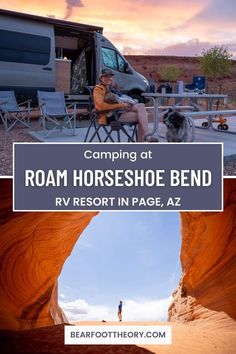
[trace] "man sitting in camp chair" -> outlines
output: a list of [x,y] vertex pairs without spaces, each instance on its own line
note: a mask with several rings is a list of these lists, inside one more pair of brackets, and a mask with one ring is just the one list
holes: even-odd
[[0,91],[0,117],[2,121],[6,131],[8,132],[18,123],[28,128],[29,128],[29,116],[32,109],[30,108],[30,104],[31,100],[26,101],[19,104],[17,103],[14,91]]
[[[119,101],[116,103],[107,103],[105,98],[107,93],[108,93],[113,82],[113,77],[114,75],[111,70],[107,69],[103,69],[100,75],[100,83],[94,87],[93,95],[95,107],[99,112],[99,118],[98,123],[101,125],[107,125],[107,111],[122,110],[122,111],[119,117],[119,123],[137,123],[139,128],[138,129],[138,141],[143,141],[145,137],[149,134],[148,123],[148,117],[145,105],[142,103],[133,103],[135,104]],[[148,137],[147,141],[155,142],[159,140],[155,137]]]
[[[114,105],[105,102],[107,97],[103,97],[107,109],[103,112],[96,110],[95,105],[93,93],[93,89],[91,86],[87,86],[91,102],[91,106],[95,108],[90,110],[90,124],[87,130],[84,142],[92,142],[96,137],[99,142],[105,142],[109,141],[114,142],[121,142],[121,138],[127,138],[129,142],[133,142],[137,141],[137,122],[120,122],[119,118],[122,112],[121,108],[114,110]],[[104,113],[106,115],[107,119],[106,123],[104,124],[99,123],[101,113]],[[93,131],[92,136],[89,132]],[[120,135],[123,134],[123,137]]]

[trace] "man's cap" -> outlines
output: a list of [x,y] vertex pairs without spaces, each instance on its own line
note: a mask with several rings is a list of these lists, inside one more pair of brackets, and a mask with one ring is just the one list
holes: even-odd
[[113,72],[109,69],[103,69],[101,72],[99,77],[101,78],[101,77],[110,75],[113,76],[114,76]]

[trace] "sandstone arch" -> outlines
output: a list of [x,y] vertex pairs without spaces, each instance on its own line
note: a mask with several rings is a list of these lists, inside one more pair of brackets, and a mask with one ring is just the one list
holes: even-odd
[[[77,239],[96,213],[72,213],[68,212],[56,213],[13,213],[11,202],[11,180],[0,180],[1,205],[0,270],[0,328],[16,330],[46,326],[65,322],[66,318],[57,303],[57,279],[66,259],[70,254]],[[180,287],[175,293],[173,303],[169,311],[170,321],[191,321],[205,318],[209,319],[219,316],[224,324],[229,326],[236,317],[236,287],[235,283],[236,261],[236,181],[227,179],[225,183],[225,213],[182,213],[182,239],[181,260],[183,271],[183,275]]]

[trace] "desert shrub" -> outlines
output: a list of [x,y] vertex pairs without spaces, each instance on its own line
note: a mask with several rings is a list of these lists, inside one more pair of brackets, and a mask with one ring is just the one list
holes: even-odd
[[209,78],[215,79],[219,78],[221,79],[226,76],[230,74],[231,64],[231,60],[230,60],[232,56],[229,52],[227,48],[223,46],[215,46],[207,50],[203,50],[202,55],[199,59],[201,69],[203,74]]
[[162,80],[165,81],[174,82],[181,76],[182,72],[182,71],[177,65],[173,64],[166,64],[165,66],[164,64],[160,70],[160,75]]

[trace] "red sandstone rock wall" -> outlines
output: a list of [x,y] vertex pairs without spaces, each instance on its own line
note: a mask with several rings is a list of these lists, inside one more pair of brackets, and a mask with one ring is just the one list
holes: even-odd
[[15,330],[46,326],[54,324],[58,324],[66,321],[65,317],[58,305],[57,298],[57,279],[60,273],[64,263],[71,252],[74,245],[82,232],[96,213],[73,212],[45,213],[13,213],[11,210],[11,180],[0,180],[1,208],[0,216],[1,224],[0,251],[0,328],[17,329]]
[[[202,75],[199,65],[197,57],[179,57],[171,56],[137,55],[127,55],[126,58],[135,69],[149,79],[151,73],[154,80],[159,84],[161,79],[160,74],[160,70],[163,65],[170,64],[175,64],[183,71],[179,79],[184,81],[184,83],[191,83],[193,76]],[[223,79],[222,93],[226,93],[234,97],[234,100],[236,100],[236,62],[235,59],[232,63],[232,67],[229,76]],[[218,92],[220,80],[212,80],[208,79],[206,83],[208,87],[208,92]]]
[[236,179],[227,179],[224,184],[225,204],[223,213],[181,213],[182,225],[182,245],[181,249],[182,279],[178,288],[174,294],[174,300],[169,310],[169,320],[181,322],[203,320],[214,320],[215,325],[231,327],[236,319]]

